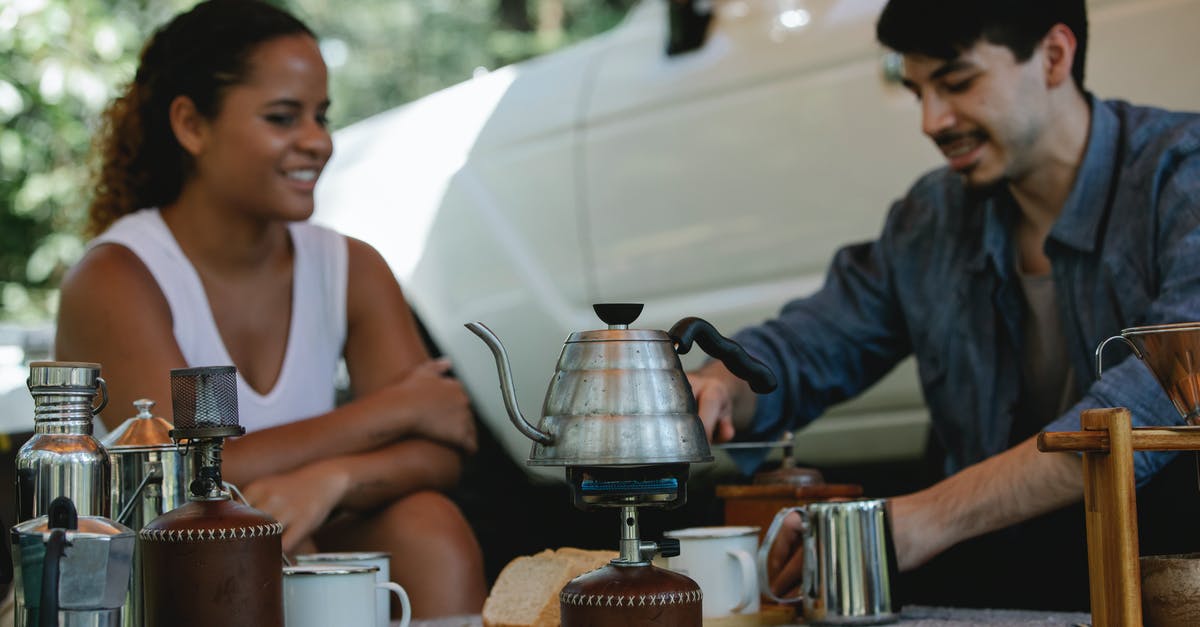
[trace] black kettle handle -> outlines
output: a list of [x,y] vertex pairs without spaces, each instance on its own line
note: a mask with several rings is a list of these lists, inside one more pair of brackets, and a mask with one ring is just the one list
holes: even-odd
[[746,381],[754,392],[761,394],[769,393],[777,387],[777,379],[769,367],[749,354],[738,344],[732,340],[723,336],[707,321],[694,317],[687,317],[677,322],[668,332],[675,343],[679,354],[685,354],[690,351],[693,340],[709,355],[721,361],[733,374]]
[[47,512],[49,536],[45,542],[39,615],[39,627],[59,627],[59,605],[60,559],[64,557],[66,547],[71,546],[67,536],[67,531],[78,529],[78,520],[76,508],[68,497],[60,496],[52,501]]

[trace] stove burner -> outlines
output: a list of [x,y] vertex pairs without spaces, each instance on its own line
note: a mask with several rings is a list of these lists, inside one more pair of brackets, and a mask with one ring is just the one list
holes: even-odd
[[686,486],[689,464],[663,464],[657,465],[610,467],[595,467],[567,466],[566,474],[574,505],[584,511],[604,507],[619,507],[642,506],[673,509],[686,504]]

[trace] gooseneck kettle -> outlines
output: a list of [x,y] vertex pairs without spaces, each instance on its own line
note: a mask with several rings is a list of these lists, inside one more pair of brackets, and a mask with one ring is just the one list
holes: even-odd
[[642,304],[596,304],[593,309],[609,328],[572,333],[566,340],[546,394],[540,423],[536,427],[527,421],[517,404],[515,386],[506,350],[497,336],[481,322],[464,325],[486,343],[496,359],[506,409],[515,427],[533,442],[528,464],[538,466],[609,466],[706,462],[713,460],[694,396],[679,357],[697,343],[706,353],[722,361],[734,374],[746,380],[754,391],[765,394],[777,385],[773,372],[704,320],[693,317],[683,318],[668,331],[628,328],[641,312]]

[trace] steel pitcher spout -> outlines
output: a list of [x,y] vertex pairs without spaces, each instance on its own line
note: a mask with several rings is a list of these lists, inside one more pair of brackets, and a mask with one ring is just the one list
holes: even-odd
[[538,429],[529,423],[522,414],[517,401],[510,363],[505,348],[497,336],[487,327],[478,321],[463,325],[469,330],[482,339],[493,353],[496,363],[500,381],[500,385],[505,407],[512,422],[519,431],[528,438],[543,445],[550,445],[554,443],[554,437]]

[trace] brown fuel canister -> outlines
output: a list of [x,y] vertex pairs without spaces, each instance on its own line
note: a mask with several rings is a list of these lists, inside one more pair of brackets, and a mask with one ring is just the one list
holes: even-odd
[[564,587],[560,593],[561,627],[660,627],[667,624],[676,627],[702,627],[702,594],[698,584],[686,576],[648,564],[621,565],[611,563],[606,566],[575,578]]
[[149,627],[165,626],[180,627],[283,627],[281,553],[282,525],[250,507],[228,500],[211,501],[193,501],[153,520],[141,530],[138,541],[144,569],[145,624]]

